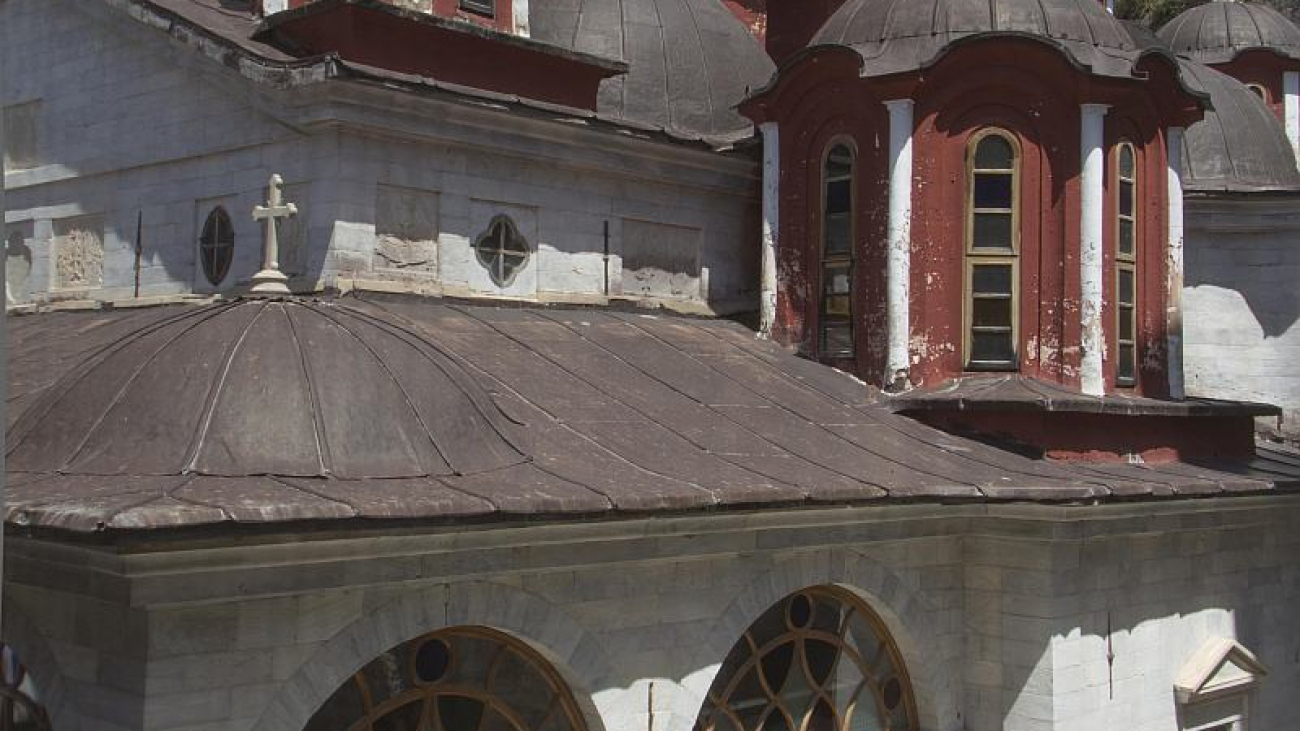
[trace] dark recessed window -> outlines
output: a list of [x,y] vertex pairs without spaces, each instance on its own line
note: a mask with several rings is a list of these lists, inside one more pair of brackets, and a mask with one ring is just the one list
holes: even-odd
[[491,18],[496,16],[496,0],[460,0],[459,7],[463,11]]
[[1115,257],[1116,274],[1117,356],[1117,379],[1119,385],[1131,386],[1137,383],[1137,301],[1136,297],[1139,241],[1137,188],[1138,182],[1136,153],[1132,144],[1125,142],[1119,145],[1117,156],[1116,248]]
[[831,148],[824,161],[823,168],[821,300],[819,349],[821,357],[852,357],[854,353],[853,283],[854,275],[854,151],[846,145],[840,143]]
[[210,213],[205,222],[200,239],[200,260],[205,277],[211,285],[218,286],[224,281],[230,269],[234,251],[234,234],[231,219],[223,207],[217,207]]
[[528,243],[519,232],[513,221],[507,216],[501,215],[494,218],[487,231],[478,238],[474,246],[478,260],[488,271],[492,280],[498,287],[505,288],[510,286],[519,272],[525,267],[530,255],[530,251]]
[[1265,87],[1259,84],[1248,84],[1247,87],[1251,92],[1267,103],[1269,102],[1269,96]]
[[966,347],[966,366],[973,370],[1014,370],[1017,366],[1017,269],[1019,229],[1019,151],[1013,137],[999,130],[988,130],[973,137],[968,147],[967,164],[966,257],[967,262]]

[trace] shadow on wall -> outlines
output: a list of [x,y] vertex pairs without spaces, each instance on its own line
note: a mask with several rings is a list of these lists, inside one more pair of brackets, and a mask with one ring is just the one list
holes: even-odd
[[[1186,247],[1185,286],[1193,289],[1211,287],[1234,291],[1245,301],[1266,338],[1279,338],[1289,333],[1300,318],[1300,272],[1300,246],[1295,245],[1300,232],[1287,231],[1267,234],[1213,234],[1212,244],[1189,236]],[[1186,313],[1189,322],[1196,318],[1208,318],[1213,321],[1224,316],[1222,312],[1202,312],[1193,310]],[[1243,327],[1244,323],[1221,322],[1215,325]]]

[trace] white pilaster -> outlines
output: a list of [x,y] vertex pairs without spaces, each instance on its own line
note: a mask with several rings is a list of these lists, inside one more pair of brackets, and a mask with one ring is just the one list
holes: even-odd
[[910,267],[911,245],[910,225],[912,216],[913,186],[913,134],[914,102],[908,98],[885,102],[890,118],[888,247],[887,254],[887,315],[888,337],[887,367],[885,375],[885,385],[906,385],[910,364]]
[[1081,292],[1080,305],[1081,327],[1081,387],[1084,394],[1100,396],[1105,394],[1103,362],[1104,345],[1102,315],[1104,271],[1104,122],[1109,106],[1096,104],[1083,104],[1081,108],[1081,160],[1080,203],[1081,209],[1080,262]]
[[765,122],[759,127],[763,142],[762,219],[761,295],[760,310],[760,332],[763,337],[770,337],[775,320],[778,282],[777,277],[777,249],[779,240],[780,188],[780,142],[778,125],[774,122]]
[[1185,382],[1184,378],[1182,296],[1184,277],[1184,211],[1182,153],[1184,129],[1179,127],[1171,127],[1166,132],[1168,166],[1167,194],[1168,198],[1167,302],[1166,320],[1168,359],[1168,377],[1170,397],[1176,400],[1185,399]]
[[529,6],[529,0],[513,0],[512,12],[513,14],[513,25],[515,34],[521,36],[526,37],[530,37]]
[[1300,72],[1284,72],[1285,123],[1287,134],[1298,162],[1300,165]]

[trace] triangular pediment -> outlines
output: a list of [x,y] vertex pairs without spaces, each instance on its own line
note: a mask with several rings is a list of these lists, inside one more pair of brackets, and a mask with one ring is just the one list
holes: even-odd
[[1181,703],[1194,703],[1250,691],[1268,672],[1267,668],[1246,648],[1236,641],[1225,638],[1213,638],[1205,643],[1186,663],[1175,684],[1176,693]]

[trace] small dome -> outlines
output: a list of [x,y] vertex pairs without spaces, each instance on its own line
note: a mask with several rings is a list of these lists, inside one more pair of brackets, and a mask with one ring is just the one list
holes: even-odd
[[598,113],[622,121],[695,137],[728,138],[750,133],[752,125],[734,109],[750,91],[766,84],[776,68],[759,43],[720,0],[583,0],[577,3],[546,0],[529,5],[532,38],[578,51],[624,60],[629,66],[629,73],[602,82]]
[[480,473],[528,461],[511,435],[515,426],[452,357],[401,326],[344,304],[306,301],[239,300],[184,311],[133,332],[76,366],[23,414],[7,435],[8,468],[12,471],[111,476],[199,475],[367,478],[406,478]]
[[1185,60],[1181,62],[1183,78],[1209,94],[1213,109],[1206,111],[1204,119],[1188,128],[1185,135],[1184,162],[1184,188],[1190,191],[1252,192],[1274,190],[1300,190],[1300,173],[1297,169],[1294,153],[1282,124],[1264,102],[1244,85],[1232,78],[1199,63]]
[[1265,49],[1293,59],[1300,59],[1300,28],[1276,10],[1266,5],[1244,2],[1216,1],[1190,8],[1174,18],[1160,29],[1159,36],[1176,53],[1206,64],[1227,63],[1244,50]]
[[1129,76],[1140,51],[1120,22],[1107,12],[1097,0],[849,0],[827,21],[812,43],[847,45],[858,51],[865,61],[864,76],[873,76],[911,71],[931,64],[952,42],[980,35],[1026,35],[1040,38],[1056,46],[1098,75]]

